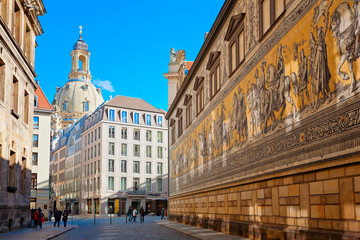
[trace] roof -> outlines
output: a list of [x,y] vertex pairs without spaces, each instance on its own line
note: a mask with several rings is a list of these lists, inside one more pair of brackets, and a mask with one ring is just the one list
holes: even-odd
[[186,69],[190,70],[194,62],[192,61],[187,61],[186,64]]
[[37,88],[35,92],[35,94],[38,98],[38,105],[36,108],[34,105],[34,110],[43,110],[52,111],[54,110],[50,104],[44,93],[41,88],[39,84],[37,84]]
[[123,96],[118,95],[116,96],[104,104],[107,106],[114,106],[123,108],[139,110],[155,112],[159,113],[163,113],[163,111],[157,108],[156,108],[147,102],[142,99],[138,98]]

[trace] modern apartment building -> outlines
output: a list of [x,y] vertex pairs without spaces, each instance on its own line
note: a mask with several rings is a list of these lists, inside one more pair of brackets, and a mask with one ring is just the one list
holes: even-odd
[[128,205],[139,209],[142,205],[148,212],[159,212],[161,208],[167,206],[167,175],[168,171],[167,156],[168,130],[164,111],[156,108],[141,99],[121,96],[117,96],[107,102],[88,117],[84,123],[82,137],[82,182],[81,199],[84,207],[82,210],[84,214],[98,214],[118,213],[125,214]]
[[1,0],[0,5],[0,123],[0,232],[7,231],[28,225],[30,221],[31,163],[33,127],[34,101],[34,93],[37,86],[35,80],[36,74],[34,69],[35,59],[36,37],[43,33],[38,17],[46,12],[42,0],[36,0],[32,1],[24,0]]
[[50,137],[51,115],[53,113],[53,109],[50,104],[38,83],[37,84],[37,90],[35,91],[34,106],[33,129],[32,161],[31,182],[31,190],[30,209],[40,208],[43,209],[45,216],[48,216],[49,204],[49,174],[50,152]]

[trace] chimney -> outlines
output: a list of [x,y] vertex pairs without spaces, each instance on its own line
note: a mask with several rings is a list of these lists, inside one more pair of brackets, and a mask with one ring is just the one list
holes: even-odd
[[207,37],[209,33],[210,32],[206,32],[204,37],[205,41]]

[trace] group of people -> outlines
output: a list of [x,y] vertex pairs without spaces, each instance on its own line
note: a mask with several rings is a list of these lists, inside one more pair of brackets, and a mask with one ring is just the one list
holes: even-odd
[[[137,219],[138,212],[136,208],[132,208],[130,205],[127,213],[127,214],[129,222],[133,222],[132,221],[136,222],[136,217]],[[141,207],[140,210],[140,221],[141,223],[144,222],[145,211],[143,207]]]
[[[51,209],[49,210],[49,214],[48,218],[50,223],[53,215],[55,220],[54,225],[54,227],[56,227],[56,223],[59,228],[60,226],[61,216],[64,223],[64,226],[65,228],[68,220],[68,213],[65,209],[63,212],[59,209],[56,209],[56,207],[53,213]],[[38,225],[41,229],[43,221],[44,223],[45,217],[41,209],[42,208],[39,208],[33,211],[33,213],[34,227],[36,230]]]

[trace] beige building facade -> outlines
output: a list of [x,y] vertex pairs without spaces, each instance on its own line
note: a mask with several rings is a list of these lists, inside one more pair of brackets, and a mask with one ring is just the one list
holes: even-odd
[[36,87],[35,79],[36,75],[34,70],[35,58],[35,49],[36,45],[35,38],[43,33],[38,17],[46,12],[42,1],[6,0],[0,2],[0,105],[0,204],[0,232],[7,231],[26,226],[30,223],[30,198],[31,172],[32,134],[33,132],[34,94]]
[[167,114],[170,126],[169,173],[169,209],[170,219],[185,223],[254,239],[358,239],[360,235],[360,148],[359,81],[360,76],[359,21],[360,5],[357,1],[289,0],[273,0],[255,1],[226,0],[215,21],[191,69],[178,90]]
[[81,197],[83,214],[98,214],[102,215],[113,214],[125,215],[129,206],[139,209],[142,205],[146,212],[160,214],[161,208],[167,208],[168,180],[167,176],[168,162],[167,150],[168,134],[164,111],[156,108],[139,98],[117,96],[108,101],[92,114],[87,117],[83,126],[82,141],[82,178]]

